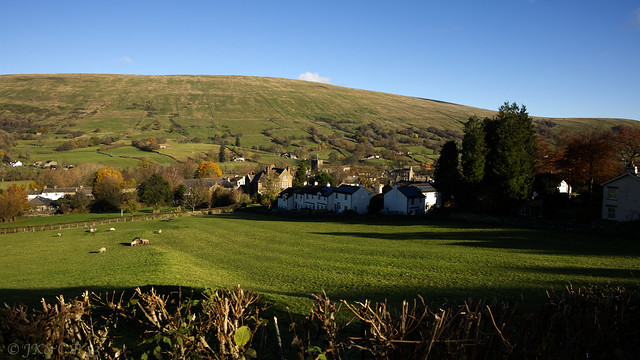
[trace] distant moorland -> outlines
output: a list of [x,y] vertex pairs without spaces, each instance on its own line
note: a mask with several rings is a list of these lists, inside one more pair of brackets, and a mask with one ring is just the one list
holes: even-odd
[[[372,161],[399,165],[432,163],[440,146],[448,140],[461,138],[463,126],[470,116],[491,117],[495,111],[437,101],[348,88],[306,81],[259,77],[178,75],[173,76],[98,75],[90,74],[63,74],[59,75],[0,75],[0,130],[23,133],[14,150],[14,157],[32,161],[54,160],[71,164],[92,162],[119,167],[136,166],[137,158],[144,157],[161,164],[197,157],[222,145],[228,146],[233,156],[244,156],[262,163],[272,162],[282,153],[294,153],[298,158],[315,156],[352,161],[361,160],[364,155],[378,154],[382,159]],[[638,121],[618,119],[576,119],[534,118],[538,133],[552,142],[561,132],[595,128],[607,129],[624,124],[640,128]],[[157,151],[161,154],[146,153],[131,146],[131,141],[149,137],[161,139],[167,144]]]

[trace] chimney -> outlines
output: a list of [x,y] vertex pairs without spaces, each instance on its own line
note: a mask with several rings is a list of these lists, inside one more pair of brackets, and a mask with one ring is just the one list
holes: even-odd
[[627,171],[632,174],[637,175],[638,175],[638,167],[634,164],[632,163],[627,166]]

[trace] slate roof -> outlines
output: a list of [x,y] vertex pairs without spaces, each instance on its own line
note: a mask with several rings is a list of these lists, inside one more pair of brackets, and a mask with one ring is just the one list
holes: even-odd
[[360,186],[341,185],[333,191],[336,193],[352,194],[359,190]]
[[38,206],[51,206],[53,202],[53,200],[50,200],[50,199],[38,196],[38,197],[35,198],[30,200],[28,203],[30,203],[28,204],[35,207]]
[[425,197],[422,193],[417,187],[412,186],[409,186],[405,187],[399,187],[398,190],[404,195],[408,198],[423,198]]
[[415,185],[414,187],[418,189],[422,192],[435,192],[437,191],[433,186],[429,185]]

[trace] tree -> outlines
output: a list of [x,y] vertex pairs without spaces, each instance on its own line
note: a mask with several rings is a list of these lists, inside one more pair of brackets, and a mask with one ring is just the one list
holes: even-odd
[[240,136],[236,136],[235,142],[235,146],[238,147],[242,146],[241,145]]
[[129,199],[124,202],[122,206],[122,210],[129,212],[132,215],[134,215],[140,210],[141,206],[139,202],[134,199]]
[[603,182],[612,177],[617,173],[620,164],[617,162],[615,145],[611,142],[611,137],[609,132],[597,131],[595,130],[590,132],[567,135],[559,140],[558,148],[559,154],[557,162],[557,167],[571,185],[574,186],[582,185],[586,186],[590,201],[592,200],[594,185]]
[[520,107],[515,103],[510,104],[506,102],[500,108],[497,115],[492,119],[485,119],[484,126],[486,137],[485,141],[489,146],[485,171],[485,180],[492,185],[493,194],[494,198],[503,209],[507,209],[519,201],[528,199],[532,196],[534,176],[534,165],[536,157],[536,138],[532,120],[529,116],[524,105]]
[[138,195],[141,201],[148,206],[152,206],[156,211],[162,205],[170,204],[173,199],[173,193],[169,182],[158,173],[153,174],[146,180],[141,183],[138,188]]
[[459,162],[459,155],[457,146],[454,140],[448,141],[442,146],[439,157],[436,162],[434,172],[434,178],[435,186],[441,194],[441,198],[444,205],[451,202],[454,197],[460,181]]
[[305,160],[302,160],[295,172],[293,179],[293,186],[296,187],[302,187],[306,181],[306,173],[307,169]]
[[209,188],[204,180],[199,180],[189,189],[188,189],[184,196],[184,205],[191,208],[193,212],[196,208],[202,206],[208,202],[211,198]]
[[203,162],[198,165],[198,167],[195,173],[195,178],[222,177],[222,172],[218,166],[218,165],[212,162]]
[[464,128],[464,136],[462,140],[461,157],[462,179],[466,184],[476,188],[481,184],[484,178],[487,149],[485,142],[485,132],[481,121],[477,116],[470,117]]
[[0,194],[0,218],[2,222],[13,221],[16,217],[21,215],[29,209],[28,198],[28,193],[26,189],[26,186],[13,184],[8,187],[5,191]]
[[124,181],[121,172],[112,168],[103,168],[96,173],[93,183],[92,193],[95,199],[92,208],[96,211],[114,211],[119,209],[123,198]]
[[222,145],[219,149],[218,160],[221,163],[223,163],[227,161],[226,150],[226,146]]
[[485,132],[482,121],[477,116],[472,116],[465,125],[461,151],[461,164],[462,172],[461,177],[462,183],[458,191],[460,205],[470,207],[474,205],[478,200],[482,198],[487,151],[487,147],[485,141]]
[[637,165],[640,161],[640,128],[632,128],[628,126],[621,126],[614,129],[614,134],[613,138],[616,150],[624,163],[624,166]]
[[320,185],[323,185],[330,184],[330,186],[335,186],[336,182],[333,176],[329,173],[325,171],[317,172],[314,178],[314,182],[316,182]]
[[185,199],[185,195],[187,191],[186,187],[184,184],[180,184],[174,189],[173,196],[173,200],[176,205],[181,205],[183,204]]

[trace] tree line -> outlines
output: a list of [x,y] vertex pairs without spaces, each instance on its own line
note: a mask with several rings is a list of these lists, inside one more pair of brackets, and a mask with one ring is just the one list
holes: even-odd
[[584,193],[592,200],[597,185],[623,172],[625,168],[640,161],[640,129],[623,126],[617,126],[610,129],[593,129],[579,133],[560,133],[555,146],[536,134],[532,118],[528,114],[525,106],[506,102],[494,117],[481,119],[475,116],[470,117],[464,127],[464,133],[460,146],[454,141],[449,141],[443,145],[435,165],[434,176],[435,185],[441,193],[443,202],[446,206],[456,206],[470,210],[494,212],[512,212],[517,205],[532,198],[535,192],[539,195],[557,192],[557,187],[562,180]]

